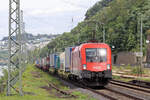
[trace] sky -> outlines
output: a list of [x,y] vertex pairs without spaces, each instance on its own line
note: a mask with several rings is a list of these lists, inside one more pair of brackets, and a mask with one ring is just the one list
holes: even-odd
[[[20,0],[21,4],[21,8],[24,12],[24,19],[26,32],[31,33],[35,35],[40,34],[60,34],[64,32],[68,32],[80,22],[84,20],[86,11],[91,7],[97,2],[101,0]],[[0,38],[1,40],[4,36],[8,36],[8,18],[9,0],[1,0],[0,9]],[[73,21],[72,23],[72,19],[73,17]]]

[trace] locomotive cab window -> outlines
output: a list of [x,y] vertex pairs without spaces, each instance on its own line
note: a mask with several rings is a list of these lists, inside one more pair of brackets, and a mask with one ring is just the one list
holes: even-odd
[[107,49],[105,48],[87,48],[86,51],[86,61],[89,62],[106,62],[107,60]]

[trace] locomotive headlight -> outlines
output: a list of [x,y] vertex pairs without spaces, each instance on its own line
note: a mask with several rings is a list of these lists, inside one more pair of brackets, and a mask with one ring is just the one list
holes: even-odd
[[107,69],[110,70],[110,64],[107,64]]
[[87,67],[85,63],[83,66],[84,71],[86,68],[87,70]]

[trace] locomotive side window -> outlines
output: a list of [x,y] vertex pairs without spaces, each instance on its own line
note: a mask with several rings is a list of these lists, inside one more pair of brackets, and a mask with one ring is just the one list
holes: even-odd
[[86,61],[89,62],[106,62],[107,60],[107,49],[103,48],[90,48],[86,49]]

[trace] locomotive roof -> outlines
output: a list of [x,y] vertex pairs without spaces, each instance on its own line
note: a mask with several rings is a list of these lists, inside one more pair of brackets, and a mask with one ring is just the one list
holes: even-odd
[[81,44],[80,46],[75,47],[75,50],[73,51],[80,50],[82,49],[80,48],[85,48],[92,45],[96,46],[97,45],[107,48],[110,48],[108,44],[104,43],[83,43],[85,44]]
[[86,43],[79,46],[80,49],[84,47],[87,47],[93,45],[94,46],[99,45],[103,47],[109,48],[109,45],[105,43]]
[[85,44],[81,44],[80,46],[91,45],[98,45],[96,44],[108,46],[108,44],[104,43],[83,43]]

